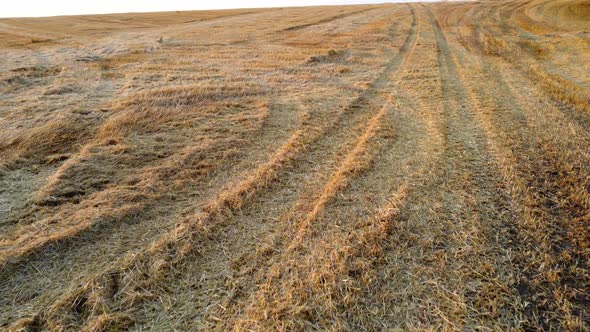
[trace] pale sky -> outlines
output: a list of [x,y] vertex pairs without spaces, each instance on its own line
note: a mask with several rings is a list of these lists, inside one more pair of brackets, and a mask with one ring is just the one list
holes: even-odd
[[71,0],[0,0],[0,17],[27,17],[46,16],[88,14],[139,12],[162,11],[189,10],[212,9],[243,8],[268,7],[297,6],[320,5],[349,4],[368,3],[401,2],[404,0],[393,1],[381,0],[304,0],[300,1],[292,0],[281,0],[277,1],[265,0],[217,0],[209,1],[187,0]]

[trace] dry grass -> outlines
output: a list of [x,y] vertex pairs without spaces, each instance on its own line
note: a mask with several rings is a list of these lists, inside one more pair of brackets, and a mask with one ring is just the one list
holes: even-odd
[[337,330],[552,330],[585,331],[589,329],[590,250],[590,96],[587,1],[534,1],[375,5],[109,15],[0,20],[0,222],[0,329],[9,331],[226,330]]

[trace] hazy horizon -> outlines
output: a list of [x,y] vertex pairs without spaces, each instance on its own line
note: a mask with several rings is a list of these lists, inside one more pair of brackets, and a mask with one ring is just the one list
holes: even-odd
[[151,0],[145,1],[118,1],[110,0],[99,2],[83,2],[68,0],[45,1],[37,0],[23,0],[12,4],[3,9],[0,18],[21,17],[37,17],[71,15],[84,15],[118,13],[172,11],[203,10],[245,8],[281,7],[296,6],[337,5],[368,4],[410,2],[415,2],[419,0],[386,1],[380,0],[306,0],[302,1],[288,0],[277,1],[265,0],[250,0],[246,1],[222,0],[204,3],[200,1],[188,0],[171,0],[164,2]]

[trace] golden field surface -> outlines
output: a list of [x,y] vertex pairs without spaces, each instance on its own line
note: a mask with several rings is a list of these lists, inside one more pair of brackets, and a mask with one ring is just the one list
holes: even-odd
[[425,331],[589,331],[590,323],[590,2],[578,0],[483,1],[126,14],[0,20],[0,331]]

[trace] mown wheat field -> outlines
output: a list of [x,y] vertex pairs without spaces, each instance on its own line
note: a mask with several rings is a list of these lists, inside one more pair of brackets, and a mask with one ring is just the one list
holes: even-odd
[[0,330],[13,331],[426,331],[588,331],[590,319],[590,2],[582,0],[481,1],[473,2],[423,3],[104,15],[0,20]]

